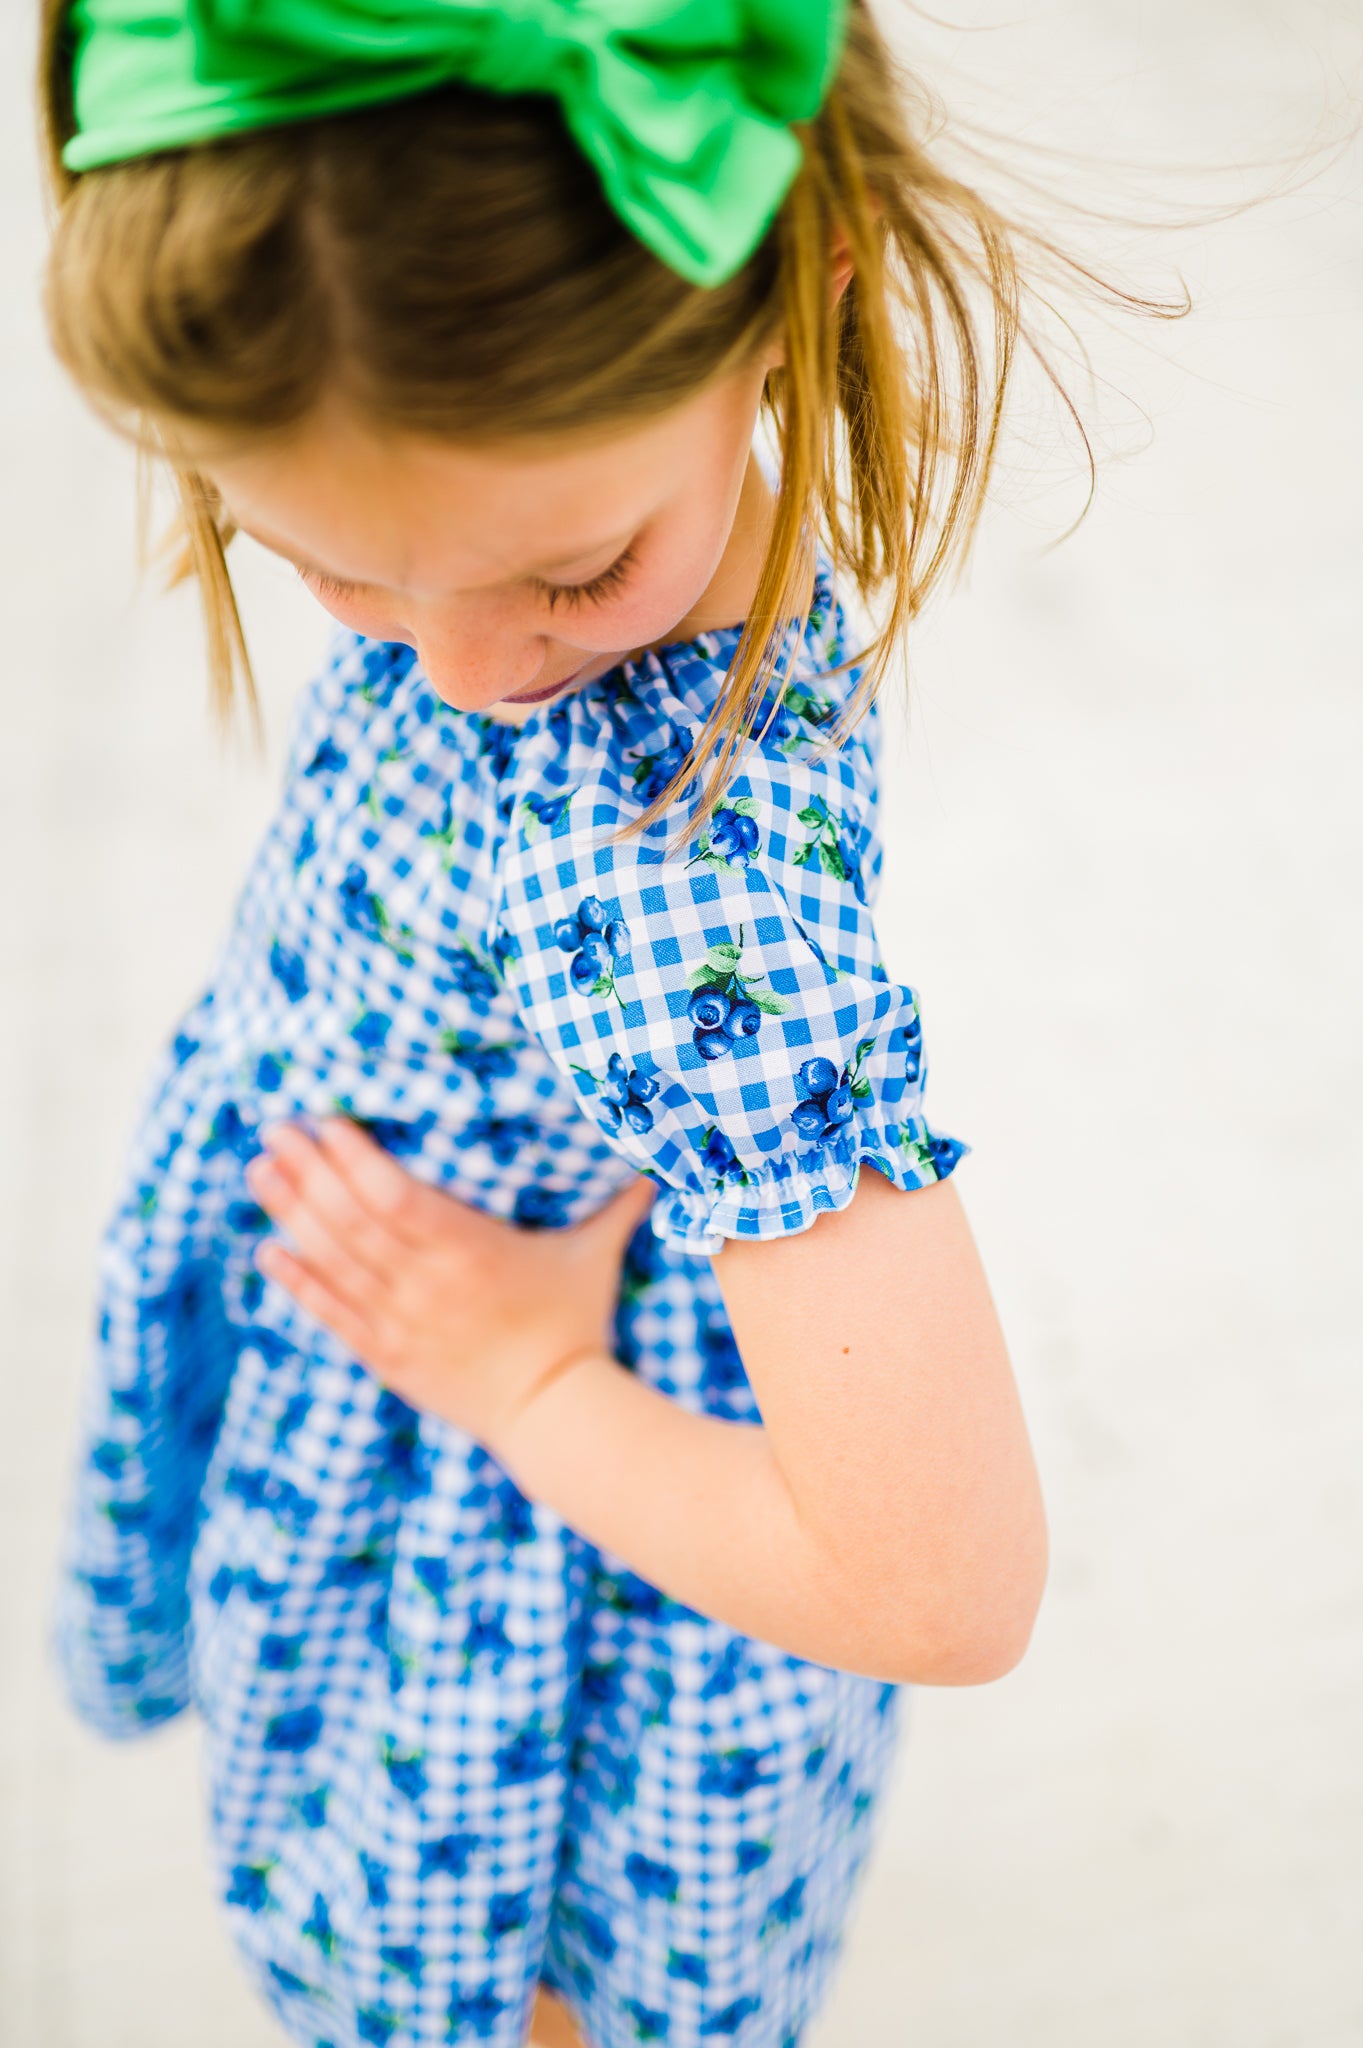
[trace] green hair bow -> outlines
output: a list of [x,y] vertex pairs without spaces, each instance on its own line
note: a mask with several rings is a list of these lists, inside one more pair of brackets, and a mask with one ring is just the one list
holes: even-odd
[[840,50],[846,0],[510,0],[500,7],[481,0],[73,0],[69,18],[76,131],[62,158],[73,172],[284,123],[401,99],[456,80],[496,92],[552,94],[620,219],[663,261],[692,282],[711,287],[732,275],[756,248],[796,174],[801,152],[789,125],[818,113]]

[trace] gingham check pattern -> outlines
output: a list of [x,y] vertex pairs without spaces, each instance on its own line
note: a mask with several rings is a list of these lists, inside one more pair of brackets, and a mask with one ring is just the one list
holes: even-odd
[[[741,1421],[759,1419],[705,1252],[730,1235],[777,1236],[848,1200],[866,1159],[906,1189],[950,1171],[964,1149],[925,1125],[916,1001],[880,968],[868,907],[876,875],[874,720],[838,753],[821,743],[856,676],[833,676],[840,620],[822,580],[787,703],[747,755],[713,830],[673,848],[683,809],[643,836],[615,842],[712,706],[737,636],[722,632],[628,666],[516,729],[444,708],[405,649],[344,637],[301,708],[282,807],[260,851],[212,983],[163,1056],[102,1257],[102,1306],[56,1631],[74,1700],[105,1733],[134,1734],[196,1704],[206,1723],[215,1864],[242,1953],[293,2040],[309,2044],[520,2043],[538,1977],[561,1990],[596,2048],[650,2041],[792,2048],[828,1977],[893,1750],[895,1689],[795,1659],[681,1608],[531,1503],[469,1438],[392,1397],[256,1273],[251,1257],[266,1224],[242,1180],[263,1120],[344,1107],[429,1181],[531,1227],[583,1217],[643,1168],[663,1189],[625,1264],[617,1332],[620,1357],[682,1404]],[[697,1040],[723,1010],[733,1034],[707,1057]]]

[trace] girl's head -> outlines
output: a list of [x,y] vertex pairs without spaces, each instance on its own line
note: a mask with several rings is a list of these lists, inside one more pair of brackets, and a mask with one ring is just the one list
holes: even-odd
[[[552,99],[446,85],[410,98],[69,175],[59,156],[73,129],[66,0],[48,0],[43,102],[57,212],[47,303],[58,354],[106,416],[171,460],[180,488],[189,554],[205,593],[215,682],[224,701],[243,650],[222,549],[238,522],[300,564],[329,609],[369,634],[411,642],[448,701],[473,710],[593,672],[703,616],[707,589],[720,604],[736,541],[749,535],[761,558],[743,641],[698,757],[721,748],[706,794],[713,800],[761,698],[774,639],[808,601],[811,536],[820,531],[839,572],[867,597],[888,585],[889,605],[867,696],[891,639],[972,528],[1018,321],[1010,239],[986,203],[935,167],[924,146],[925,106],[909,99],[861,0],[853,0],[839,69],[819,115],[802,129],[803,164],[770,230],[739,269],[715,286],[688,283],[623,226]],[[782,470],[774,517],[758,518],[744,491],[753,427],[763,405],[772,416]]]

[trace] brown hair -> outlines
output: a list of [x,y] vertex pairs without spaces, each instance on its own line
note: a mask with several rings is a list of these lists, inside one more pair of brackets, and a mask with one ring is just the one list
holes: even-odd
[[[804,164],[768,237],[733,279],[711,291],[684,283],[622,228],[550,101],[447,88],[411,101],[131,162],[71,178],[59,158],[72,127],[64,0],[45,0],[42,117],[56,220],[45,302],[56,352],[108,419],[154,450],[177,422],[248,432],[287,427],[338,388],[372,421],[437,437],[493,439],[624,422],[675,403],[780,333],[785,365],[766,384],[782,468],[771,544],[726,684],[689,760],[640,823],[659,815],[714,753],[697,816],[712,813],[757,715],[788,620],[808,610],[814,537],[821,534],[840,582],[887,603],[845,731],[874,695],[897,637],[973,533],[989,476],[1011,364],[1023,332],[1015,232],[986,200],[937,165],[921,137],[931,126],[929,103],[895,66],[862,0],[852,0],[845,55],[821,115],[803,132]],[[214,698],[225,709],[238,671],[250,689],[250,668],[223,550],[232,533],[203,478],[177,470],[187,565],[202,587]],[[851,255],[853,280],[832,314],[835,248]]]

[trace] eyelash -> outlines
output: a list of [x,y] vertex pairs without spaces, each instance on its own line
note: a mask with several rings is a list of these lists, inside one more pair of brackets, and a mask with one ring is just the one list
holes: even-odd
[[360,587],[354,583],[328,576],[319,571],[301,569],[297,571],[304,583],[317,595],[339,601],[345,601],[352,597]]
[[608,568],[586,583],[571,585],[558,585],[542,582],[538,586],[544,594],[551,610],[560,601],[573,605],[598,602],[624,583],[636,560],[636,543],[632,542]]
[[[571,585],[557,585],[541,581],[536,583],[544,595],[551,611],[560,602],[574,605],[599,602],[624,583],[636,560],[636,544],[632,542],[609,567],[586,583]],[[327,596],[338,601],[345,601],[357,594],[358,585],[311,570],[299,570],[303,580],[320,596]]]

